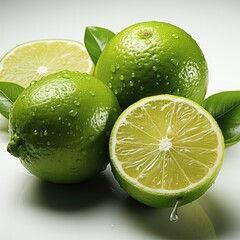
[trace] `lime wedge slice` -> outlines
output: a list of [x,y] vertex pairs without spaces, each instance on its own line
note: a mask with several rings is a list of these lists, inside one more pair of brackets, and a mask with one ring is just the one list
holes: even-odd
[[41,40],[39,41],[35,41],[22,44],[16,47],[6,54],[3,58],[0,63],[0,81],[9,82],[13,82],[18,84],[24,87],[28,86],[32,80],[38,80],[45,76],[62,70],[66,70],[84,72],[91,74],[93,74],[94,69],[94,65],[84,45],[78,42],[69,40]]
[[216,122],[211,115],[198,104],[188,99],[170,95],[159,95],[145,98],[135,103],[126,109],[119,117],[113,128],[110,139],[110,149],[111,165],[116,178],[124,189],[133,197],[143,203],[155,207],[173,207],[178,200],[181,205],[188,203],[200,197],[213,183],[222,165],[224,150],[224,143],[222,134],[220,129]]

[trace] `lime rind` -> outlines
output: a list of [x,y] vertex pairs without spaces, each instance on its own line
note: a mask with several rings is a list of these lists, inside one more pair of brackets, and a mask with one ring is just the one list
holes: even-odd
[[[177,200],[181,199],[180,205],[183,205],[192,201],[200,197],[214,182],[219,172],[222,165],[224,153],[224,141],[223,136],[219,127],[217,123],[211,115],[204,109],[198,104],[191,100],[181,97],[165,94],[167,95],[161,95],[149,97],[144,98],[133,104],[122,112],[115,124],[111,133],[109,146],[110,152],[111,164],[114,175],[120,184],[128,193],[141,202],[148,205],[156,207],[169,207],[174,206]],[[178,102],[181,101],[196,108],[200,114],[203,114],[209,121],[213,130],[216,134],[218,143],[217,150],[218,156],[213,167],[209,169],[208,174],[199,181],[193,183],[186,187],[181,189],[174,190],[158,189],[154,189],[146,186],[140,183],[134,178],[126,174],[118,160],[115,152],[115,148],[117,139],[116,137],[117,131],[120,125],[126,121],[126,117],[131,114],[132,111],[138,107],[143,106],[150,101],[160,100],[170,100]]]

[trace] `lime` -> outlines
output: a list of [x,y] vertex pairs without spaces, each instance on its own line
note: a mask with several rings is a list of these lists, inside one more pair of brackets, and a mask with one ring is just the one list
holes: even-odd
[[27,87],[33,79],[38,80],[47,75],[60,71],[67,69],[71,71],[78,71],[87,73],[92,74],[94,70],[94,66],[88,53],[85,47],[80,43],[75,41],[67,40],[41,40],[39,41],[35,41],[22,44],[13,49],[4,56],[0,63],[0,81],[9,82],[13,82],[18,84],[24,87]]
[[96,65],[95,72],[95,76],[109,86],[118,98],[121,107],[125,108],[134,102],[144,97],[166,93],[185,97],[201,103],[206,93],[208,80],[208,76],[207,63],[201,50],[193,38],[183,30],[176,26],[163,22],[149,21],[135,24],[125,29],[112,38],[102,53]]
[[82,181],[94,175],[103,170],[108,162],[108,142],[111,129],[119,114],[120,110],[116,97],[106,85],[92,76],[85,73],[72,72],[68,71],[62,71],[43,78],[42,80],[33,82],[30,86],[23,91],[14,104],[10,114],[9,123],[10,141],[7,148],[10,153],[15,156],[20,158],[21,163],[34,175],[47,181],[61,183],[70,183]]
[[110,138],[110,151],[111,163],[114,175],[122,187],[133,197],[144,204],[155,207],[169,207],[174,206],[177,201],[182,205],[190,202],[200,197],[213,183],[221,167],[223,158],[224,146],[223,136],[219,127],[211,115],[198,104],[188,99],[182,97],[170,95],[155,95],[157,96],[147,97],[142,99],[128,107],[120,116],[114,126]]

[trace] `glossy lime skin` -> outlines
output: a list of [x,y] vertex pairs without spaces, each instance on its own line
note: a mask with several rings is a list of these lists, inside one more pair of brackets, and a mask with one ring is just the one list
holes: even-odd
[[124,108],[144,97],[160,94],[170,94],[182,96],[193,100],[199,103],[203,101],[207,90],[208,80],[208,73],[207,64],[203,54],[200,48],[196,42],[188,33],[176,26],[164,22],[150,21],[135,24],[125,29],[112,38],[104,50],[99,59],[96,66],[94,75],[109,86],[118,98],[120,106]]
[[80,182],[93,176],[105,168],[108,161],[108,141],[110,132],[113,125],[121,111],[117,99],[107,86],[92,76],[84,73],[64,71],[47,76],[39,81],[35,82],[22,92],[22,93],[14,104],[10,116],[9,125],[10,141],[8,145],[8,151],[13,155],[20,158],[21,163],[34,175],[44,180],[57,183],[69,183]]

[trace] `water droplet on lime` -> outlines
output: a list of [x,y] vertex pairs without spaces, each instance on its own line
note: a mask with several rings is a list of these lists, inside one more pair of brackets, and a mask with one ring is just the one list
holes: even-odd
[[81,154],[84,155],[88,154],[87,153],[87,152],[84,148],[82,151],[81,149]]
[[34,130],[33,133],[36,137],[39,133],[38,130]]
[[75,106],[80,106],[80,103],[76,98],[73,103],[74,103]]
[[89,91],[89,92],[91,96],[95,96],[95,93],[93,91]]
[[74,110],[70,110],[68,113],[68,115],[72,117],[77,117],[75,116],[79,113],[78,112]]
[[150,44],[152,42],[148,39],[146,40],[145,41],[146,44]]
[[38,80],[33,80],[30,84],[30,85],[34,85],[37,81]]
[[154,66],[152,67],[153,71],[157,71],[158,70],[156,66]]
[[176,39],[180,38],[179,37],[178,35],[174,34],[172,34],[172,37]]
[[132,79],[133,78],[137,75],[133,72],[131,74]]
[[170,60],[172,64],[176,67],[180,64],[179,63],[177,59],[171,58]]
[[111,70],[114,74],[116,71],[116,69],[114,65],[111,66]]
[[121,82],[122,81],[125,79],[124,75],[121,75],[120,78]]
[[129,81],[129,86],[132,86],[130,87],[134,86],[134,82],[133,81]]
[[72,76],[67,73],[64,73],[63,72],[62,77],[66,79],[70,79],[71,77]]
[[91,141],[92,141],[96,138],[92,135],[91,135],[87,138]]
[[46,130],[44,130],[43,135],[46,136],[48,135],[48,131]]

